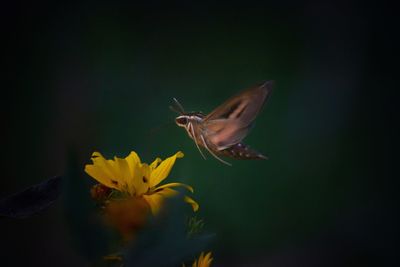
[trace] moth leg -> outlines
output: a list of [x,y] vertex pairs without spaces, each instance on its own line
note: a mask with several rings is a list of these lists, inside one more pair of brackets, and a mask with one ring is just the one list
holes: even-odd
[[193,126],[190,122],[190,124],[189,128],[192,134],[194,142],[195,142],[196,146],[199,151],[201,155],[204,159],[205,161],[206,159],[206,158],[199,146],[197,142],[197,140],[194,129],[193,130]]
[[219,157],[214,153],[213,153],[211,149],[208,148],[207,143],[206,143],[204,138],[203,135],[200,135],[201,138],[203,142],[205,147],[209,152],[212,155],[217,159],[223,163],[229,166],[231,166],[233,165],[225,161]]

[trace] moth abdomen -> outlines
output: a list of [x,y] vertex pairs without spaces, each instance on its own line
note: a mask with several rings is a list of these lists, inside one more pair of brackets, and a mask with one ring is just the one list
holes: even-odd
[[247,145],[243,143],[238,143],[230,147],[223,150],[219,151],[220,154],[227,157],[232,157],[232,158],[244,160],[249,159],[268,159],[267,157],[256,151],[252,149]]

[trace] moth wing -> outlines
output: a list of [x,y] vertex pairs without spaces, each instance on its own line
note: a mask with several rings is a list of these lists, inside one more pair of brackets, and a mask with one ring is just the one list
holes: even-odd
[[272,90],[273,81],[268,81],[245,90],[233,97],[229,99],[205,117],[203,125],[203,134],[208,140],[220,150],[224,149],[241,141],[248,133],[254,120],[269,96]]
[[251,127],[247,126],[243,127],[238,120],[230,119],[221,119],[217,120],[214,120],[206,122],[203,128],[203,134],[209,142],[215,146],[217,150],[222,150],[227,148],[235,144],[240,142],[242,139],[246,137],[251,128]]
[[249,125],[256,117],[272,91],[273,81],[268,81],[263,83],[244,90],[238,94],[232,97],[219,106],[204,118],[204,122],[213,120],[222,119],[237,119],[241,121],[241,123]]

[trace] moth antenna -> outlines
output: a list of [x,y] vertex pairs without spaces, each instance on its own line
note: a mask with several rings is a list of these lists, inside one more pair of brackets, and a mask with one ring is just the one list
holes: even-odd
[[223,160],[215,154],[213,153],[211,149],[208,148],[207,143],[206,143],[204,138],[203,135],[200,135],[201,138],[203,142],[205,147],[209,152],[212,155],[217,159],[223,163],[229,166],[231,166],[233,165]]
[[181,114],[184,114],[185,112],[183,107],[175,97],[173,99],[175,103],[180,111]]
[[174,107],[173,106],[169,106],[170,110],[171,110],[176,113],[181,114],[182,114],[182,112],[178,110]]
[[195,142],[196,146],[198,149],[201,155],[204,159],[205,161],[206,159],[206,158],[199,146],[197,142],[197,138],[194,130],[193,127],[192,123],[190,123],[189,128],[192,134],[194,142]]

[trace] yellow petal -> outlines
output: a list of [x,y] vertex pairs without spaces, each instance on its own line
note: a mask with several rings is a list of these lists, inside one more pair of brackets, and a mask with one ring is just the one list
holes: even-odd
[[121,190],[121,182],[113,166],[98,152],[94,152],[91,159],[93,163],[92,165],[89,164],[85,166],[85,172],[87,173],[99,182],[105,185],[105,186],[119,190]]
[[104,171],[103,169],[98,167],[98,166],[88,164],[88,165],[85,166],[85,172],[96,180],[100,183],[110,188],[116,189],[119,190],[119,187],[114,183],[112,181],[109,177]]
[[107,160],[98,152],[94,152],[91,159],[93,163],[93,165],[97,165],[98,167],[103,168],[104,172],[112,179],[118,179],[118,177],[116,173],[114,168],[113,161],[111,160]]
[[161,189],[174,187],[178,187],[180,186],[185,188],[191,192],[192,193],[194,192],[193,188],[191,186],[181,183],[167,183],[169,184],[165,184],[161,186],[155,188],[155,190],[159,190]]
[[195,266],[198,267],[209,267],[212,261],[211,254],[211,252],[207,253],[204,257],[204,252],[202,252],[199,257],[198,260],[198,261]]
[[141,164],[141,161],[137,153],[133,151],[131,151],[131,153],[124,159],[127,161],[128,165],[130,168],[131,172],[133,172],[136,164]]
[[150,187],[154,187],[166,178],[169,174],[175,162],[176,158],[181,158],[185,155],[180,151],[174,155],[168,158],[161,162],[159,166],[151,172],[150,182],[149,180]]
[[150,188],[148,181],[148,179],[146,177],[146,172],[149,173],[144,165],[139,165],[139,163],[137,163],[134,168],[133,177],[131,182],[135,188],[136,192],[136,196],[140,196],[148,192]]
[[[147,171],[145,167],[142,166],[146,164],[142,164],[140,159],[137,153],[133,151],[131,151],[131,152],[125,159],[129,167],[130,173],[132,177],[128,182],[129,189],[130,188],[134,188],[135,193],[133,193],[137,196],[140,196],[145,193],[149,190],[149,184],[144,181],[147,180],[143,178],[146,174],[144,173],[148,173],[151,171]],[[148,176],[151,174],[147,174]]]
[[142,174],[145,178],[144,180],[147,182],[149,182],[151,174],[151,170],[150,166],[146,163],[142,163],[140,167],[141,168]]
[[210,252],[208,253],[207,253],[204,259],[205,265],[206,266],[210,266],[213,259],[211,256],[211,252]]
[[179,193],[175,190],[167,188],[164,189],[156,193],[148,195],[143,195],[143,197],[147,202],[149,205],[153,215],[157,215],[159,212],[164,202],[165,198],[174,196],[178,194]]
[[187,196],[184,196],[184,201],[192,206],[193,211],[197,212],[199,208],[199,204],[194,200],[191,198]]
[[161,158],[156,158],[150,165],[150,169],[153,170],[155,169],[162,160]]
[[132,195],[136,194],[135,193],[135,189],[130,182],[132,180],[133,176],[130,171],[130,169],[126,160],[124,159],[119,158],[115,157],[115,166],[119,173],[118,174],[120,178],[121,182],[125,188],[124,192],[125,191],[127,191]]

